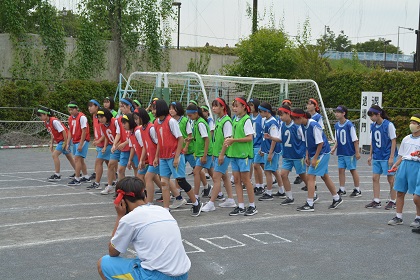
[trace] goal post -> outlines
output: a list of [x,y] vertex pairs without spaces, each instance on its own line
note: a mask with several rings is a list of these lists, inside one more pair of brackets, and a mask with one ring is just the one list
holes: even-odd
[[199,104],[209,106],[214,99],[218,97],[224,98],[229,105],[235,97],[242,96],[248,100],[253,97],[269,103],[276,109],[281,106],[283,99],[289,99],[292,103],[292,107],[298,107],[306,110],[306,104],[310,98],[316,99],[319,103],[320,108],[324,123],[324,130],[329,140],[333,141],[334,137],[326,108],[325,108],[320,91],[316,82],[312,80],[296,80],[265,78],[245,77],[214,75],[201,75],[194,72],[134,72],[129,76],[123,96],[128,96],[134,98],[138,98],[143,102],[147,101],[149,103],[142,105],[146,108],[154,97],[164,98],[167,102],[177,101],[181,102],[184,108],[189,104],[190,100],[197,100]]

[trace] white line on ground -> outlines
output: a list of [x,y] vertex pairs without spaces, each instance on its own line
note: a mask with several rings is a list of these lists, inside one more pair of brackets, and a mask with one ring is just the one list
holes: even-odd
[[28,222],[21,223],[9,224],[0,225],[0,228],[13,227],[18,226],[22,226],[38,224],[56,222],[68,221],[79,220],[85,220],[98,219],[115,217],[115,215],[104,215],[103,216],[99,216],[79,217],[67,218],[59,219],[55,219],[38,221]]
[[[226,235],[224,235],[219,237],[203,238],[199,238],[199,239],[208,243],[212,245],[221,249],[227,249],[246,246],[247,245],[237,240]],[[222,246],[214,242],[210,241],[211,240],[219,240],[222,239],[226,239],[230,240],[234,242],[234,245],[228,246]]]
[[89,192],[79,192],[77,193],[69,193],[51,194],[34,195],[30,196],[24,196],[6,197],[0,197],[0,200],[13,199],[31,198],[48,197],[59,196],[76,195],[96,195],[95,193]]
[[[7,175],[12,174],[10,175],[17,174],[29,174],[46,173],[54,173],[54,171],[50,170],[46,171],[26,171],[12,172],[0,173],[0,175]],[[73,168],[72,170],[61,170],[61,172],[74,172]]]
[[0,209],[0,213],[17,212],[22,212],[38,210],[46,209],[49,210],[57,208],[75,207],[86,206],[108,205],[110,205],[113,203],[109,201],[106,202],[102,202],[96,203],[91,202],[87,203],[70,204],[50,205],[44,205],[32,207],[20,207],[12,208]]
[[[312,213],[284,215],[270,215],[246,217],[235,220],[228,221],[224,222],[219,222],[203,224],[197,224],[189,226],[181,226],[180,229],[182,230],[207,227],[213,226],[241,224],[255,223],[255,222],[273,219],[274,220],[278,219],[299,218],[304,218],[320,216],[325,216],[338,215],[343,216],[364,215],[385,214],[389,215],[391,212],[377,212],[371,211],[357,212],[343,213],[338,211],[334,212],[331,212],[325,213]],[[64,242],[84,240],[90,240],[108,237],[109,239],[110,235],[108,234],[106,235],[99,235],[93,236],[93,235],[81,237],[75,237],[49,240],[34,242],[25,243],[0,246],[0,250],[7,249],[23,248],[28,247],[38,246],[55,243]],[[106,216],[100,216],[84,217],[83,219],[105,218],[114,217],[116,215],[108,215]],[[405,214],[414,214],[416,211],[406,211]],[[45,222],[53,221],[55,220],[50,220],[46,221],[40,221]],[[4,227],[6,225],[0,225],[0,228]],[[21,225],[20,223],[15,225]],[[38,222],[32,222],[35,223],[40,223]],[[26,224],[31,224],[29,223],[23,223]]]
[[197,250],[193,251],[188,251],[185,253],[194,253],[205,252],[204,250],[197,246],[191,243],[184,239],[182,241],[186,244],[195,249]]

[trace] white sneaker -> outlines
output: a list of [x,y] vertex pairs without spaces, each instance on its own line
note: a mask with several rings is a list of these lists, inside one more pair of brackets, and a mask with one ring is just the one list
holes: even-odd
[[170,209],[175,209],[180,207],[186,204],[187,202],[184,198],[180,200],[174,200],[172,204],[172,205],[169,206]]
[[114,187],[112,186],[107,185],[104,190],[103,189],[100,193],[103,195],[113,194],[115,191]]
[[226,208],[233,208],[237,207],[237,206],[234,200],[232,199],[227,199],[227,200],[219,204],[219,207]]
[[206,203],[203,207],[201,211],[204,212],[208,212],[215,211],[216,209],[214,205],[214,203]]

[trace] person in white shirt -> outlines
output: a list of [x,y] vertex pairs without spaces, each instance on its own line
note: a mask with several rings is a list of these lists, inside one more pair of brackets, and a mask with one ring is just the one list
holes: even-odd
[[[117,196],[114,202],[117,215],[116,222],[109,245],[109,254],[99,259],[97,265],[99,274],[102,279],[134,279],[144,279],[181,280],[188,279],[188,274],[191,264],[183,246],[180,230],[176,221],[167,210],[159,206],[148,204],[145,203],[144,183],[139,178],[133,177],[126,177],[117,183],[116,190]],[[137,258],[125,258],[118,256],[122,253],[125,253],[131,243],[136,251]]]

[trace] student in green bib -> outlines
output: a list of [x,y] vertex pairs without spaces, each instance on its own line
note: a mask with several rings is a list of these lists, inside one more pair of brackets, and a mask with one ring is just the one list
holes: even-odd
[[214,187],[212,191],[210,200],[202,209],[203,212],[208,212],[216,210],[214,203],[217,200],[224,200],[223,194],[221,191],[221,180],[223,180],[228,196],[227,200],[219,204],[220,207],[235,207],[237,206],[233,198],[232,188],[231,183],[227,174],[228,167],[230,163],[230,159],[226,154],[229,148],[224,143],[225,139],[232,137],[232,122],[230,116],[230,110],[223,98],[216,98],[212,103],[212,109],[216,119],[215,130],[213,136],[213,164],[214,170],[213,177]]
[[[194,192],[197,199],[199,197],[200,181],[201,181],[200,176],[203,168],[212,169],[212,142],[210,139],[211,135],[209,126],[200,109],[195,104],[190,104],[187,108],[186,112],[189,118],[194,121],[194,127],[192,135],[195,143],[194,146],[194,155],[196,159],[196,164],[194,168]],[[210,191],[212,187],[208,184],[206,188]],[[188,141],[187,144],[185,148],[188,148]]]
[[[248,114],[250,112],[250,108],[244,97],[238,97],[234,100],[232,109],[235,115],[233,122],[233,138],[226,138],[224,144],[230,148],[227,155],[231,158],[231,167],[234,178],[237,197],[238,201],[238,206],[228,215],[233,216],[241,215],[250,216],[257,214],[258,212],[255,205],[253,186],[250,179],[250,170],[254,153],[253,150],[253,138],[254,132],[251,120]],[[241,183],[242,181],[246,187],[249,201],[249,205],[245,210],[243,191]]]

